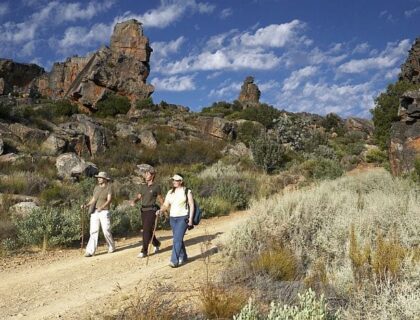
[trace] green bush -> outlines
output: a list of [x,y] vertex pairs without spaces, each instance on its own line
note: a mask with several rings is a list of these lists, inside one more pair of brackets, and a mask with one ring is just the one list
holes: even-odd
[[7,120],[9,120],[11,115],[10,109],[11,108],[0,102],[0,119]]
[[163,146],[158,150],[159,163],[164,164],[192,164],[197,163],[210,164],[216,162],[221,156],[220,151],[223,146],[220,142],[216,144],[211,143],[202,141],[192,140],[194,141],[183,141],[172,144],[173,145]]
[[320,158],[312,159],[306,161],[301,165],[303,169],[309,177],[317,180],[330,179],[335,179],[341,176],[344,172],[340,164],[336,161],[330,159]]
[[44,250],[51,245],[69,245],[74,241],[80,239],[81,234],[80,225],[80,211],[75,207],[72,209],[68,209],[57,207],[46,207],[33,210],[25,219],[17,219],[15,222],[18,241],[24,245],[36,245],[41,246]]
[[375,107],[370,110],[372,114],[372,118],[375,127],[374,132],[374,137],[380,147],[384,150],[388,147],[390,139],[391,123],[398,120],[398,114],[399,100],[402,94],[408,90],[412,90],[420,88],[420,85],[411,83],[407,81],[399,81],[394,84],[390,84],[387,88],[385,92],[381,93],[375,100]]
[[158,107],[157,105],[156,107],[153,101],[152,97],[148,97],[148,98],[140,100],[139,99],[136,103],[136,108],[139,109],[149,109],[155,111],[159,108]]
[[214,102],[210,107],[206,107],[202,109],[201,113],[202,115],[211,116],[219,116],[224,117],[230,115],[235,112],[242,110],[242,107],[239,102],[235,100],[236,101],[232,104],[224,101]]
[[332,314],[328,312],[327,303],[326,304],[323,294],[317,299],[315,292],[309,289],[302,294],[298,294],[298,305],[292,306],[286,304],[284,305],[277,303],[273,301],[270,306],[270,310],[266,316],[261,315],[251,299],[246,307],[244,307],[238,315],[234,316],[233,320],[337,320],[342,318],[339,313]]
[[255,138],[260,136],[262,133],[261,126],[250,121],[246,121],[248,122],[241,123],[238,128],[238,137],[237,135],[238,140],[244,142],[247,147],[249,147],[252,142]]
[[238,112],[236,112],[227,117],[229,119],[243,119],[247,120],[256,121],[262,124],[268,129],[273,128],[275,124],[277,119],[281,116],[281,111],[273,107],[266,104],[259,104],[261,105],[249,107]]
[[131,207],[120,210],[111,210],[111,219],[112,223],[111,226],[113,235],[118,236],[125,236],[136,233],[140,231],[142,225],[140,215],[140,210],[136,207]]
[[251,190],[247,190],[246,181],[239,179],[220,179],[214,183],[218,184],[217,185],[216,190],[217,195],[224,198],[227,201],[236,209],[244,209],[248,207],[249,202],[251,195]]
[[96,108],[99,110],[94,114],[100,117],[112,117],[118,114],[125,114],[129,111],[131,103],[127,97],[113,94],[110,94],[96,104]]
[[251,142],[251,149],[253,156],[255,164],[263,169],[266,173],[270,173],[277,169],[279,169],[284,166],[288,159],[286,153],[285,149],[278,139],[271,137],[267,134],[263,134]]
[[388,157],[387,152],[379,149],[373,148],[371,149],[369,149],[366,154],[366,161],[369,163],[376,163],[380,164],[384,163],[388,161]]
[[226,215],[233,211],[234,209],[233,205],[228,201],[222,197],[218,196],[209,196],[211,197],[202,198],[198,198],[197,200],[201,209],[202,209],[203,213],[203,217],[207,218]]

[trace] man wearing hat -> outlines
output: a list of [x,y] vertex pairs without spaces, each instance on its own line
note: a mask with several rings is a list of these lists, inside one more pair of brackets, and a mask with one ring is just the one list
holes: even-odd
[[98,180],[98,185],[94,189],[92,199],[86,204],[82,204],[82,209],[88,207],[90,208],[91,215],[90,220],[90,237],[86,249],[85,257],[89,257],[93,256],[96,250],[98,243],[99,227],[101,226],[106,241],[108,246],[108,252],[111,253],[115,251],[115,244],[111,232],[110,212],[109,211],[112,198],[112,189],[109,182],[111,179],[106,172],[100,172],[95,176]]
[[137,167],[144,176],[145,180],[145,184],[142,184],[136,198],[131,201],[131,205],[134,206],[138,201],[142,200],[141,217],[143,228],[143,243],[141,251],[137,257],[142,258],[147,256],[150,242],[152,242],[154,248],[153,252],[156,253],[159,251],[160,243],[154,234],[154,230],[157,217],[156,212],[159,208],[156,203],[157,199],[162,206],[163,202],[160,185],[154,183],[156,171],[151,165],[138,165]]

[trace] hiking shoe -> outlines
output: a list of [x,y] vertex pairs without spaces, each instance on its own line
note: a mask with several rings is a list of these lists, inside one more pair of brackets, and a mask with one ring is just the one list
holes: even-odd
[[89,253],[85,253],[84,256],[85,257],[92,257],[93,255]]
[[147,256],[148,255],[143,252],[140,252],[137,256],[137,258],[143,258]]
[[112,253],[116,250],[113,248],[111,249],[110,250],[109,248],[108,253]]
[[179,259],[178,264],[179,266],[184,264],[189,260],[187,259]]
[[159,252],[160,248],[159,246],[153,246],[154,250],[153,248],[153,253],[155,254]]
[[172,262],[171,263],[170,261],[169,266],[173,268],[177,268],[178,266],[179,265]]

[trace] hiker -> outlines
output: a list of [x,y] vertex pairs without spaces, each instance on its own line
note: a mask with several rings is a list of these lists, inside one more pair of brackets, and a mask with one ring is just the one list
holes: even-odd
[[112,189],[109,182],[111,179],[106,172],[100,172],[95,176],[98,180],[98,185],[94,187],[93,196],[89,202],[81,205],[82,209],[89,207],[89,212],[91,213],[90,220],[90,237],[86,248],[85,257],[92,257],[95,253],[98,244],[99,226],[101,225],[104,236],[108,246],[108,253],[114,252],[115,248],[115,244],[111,232],[110,211],[109,211],[112,198]]
[[141,213],[141,219],[143,227],[143,243],[141,251],[137,257],[142,259],[148,255],[148,248],[151,241],[154,248],[153,253],[158,253],[161,244],[154,234],[155,225],[157,218],[156,212],[159,208],[155,201],[158,200],[161,206],[163,203],[163,197],[161,193],[161,187],[154,182],[156,173],[156,171],[153,167],[149,166],[144,173],[145,183],[141,187],[135,199],[130,202],[133,207],[138,201],[142,200]]
[[193,229],[193,221],[194,203],[191,190],[185,188],[182,174],[175,174],[172,178],[173,187],[168,191],[161,209],[156,214],[167,211],[169,207],[170,224],[172,229],[173,237],[173,247],[169,265],[174,268],[178,267],[186,262],[188,258],[183,239],[187,229]]

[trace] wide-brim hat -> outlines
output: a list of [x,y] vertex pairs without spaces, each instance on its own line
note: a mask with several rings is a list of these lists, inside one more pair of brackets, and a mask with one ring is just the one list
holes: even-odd
[[96,176],[95,174],[95,178],[102,178],[107,180],[111,180],[111,177],[105,172],[99,172]]
[[152,166],[148,164],[139,164],[141,165],[137,165],[137,167],[140,172],[140,173],[144,173],[148,172],[152,174],[155,174],[156,173],[156,169]]

